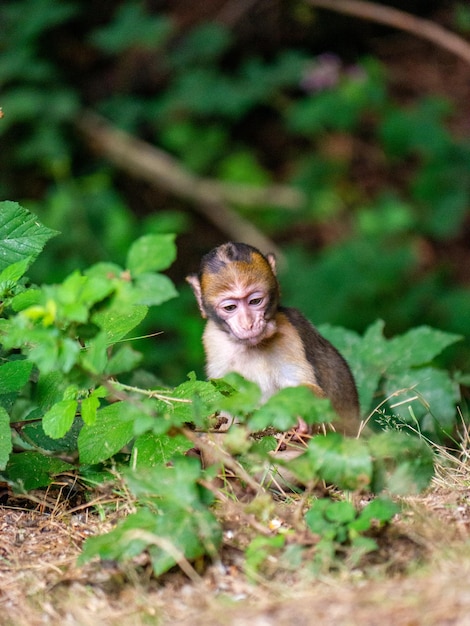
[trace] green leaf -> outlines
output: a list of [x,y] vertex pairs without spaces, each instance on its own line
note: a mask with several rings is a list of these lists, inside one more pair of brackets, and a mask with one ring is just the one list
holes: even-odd
[[104,372],[108,362],[107,350],[108,346],[108,338],[105,332],[101,331],[99,334],[88,342],[81,354],[81,363],[86,370],[95,375],[99,375]]
[[193,443],[182,435],[171,436],[167,435],[157,435],[147,432],[138,438],[134,443],[130,466],[136,469],[147,468],[158,466],[164,466],[169,463],[175,454],[183,454],[189,449],[193,447]]
[[170,234],[149,234],[141,237],[132,244],[129,250],[126,264],[133,278],[145,273],[167,269],[173,263],[176,258],[176,247],[174,241],[176,235]]
[[[199,460],[191,457],[175,457],[171,466],[157,466],[138,472],[130,471],[126,473],[126,481],[131,492],[138,498],[157,502],[159,508],[164,501],[166,507],[187,509],[192,506],[198,506],[201,498],[201,489],[198,482],[201,478],[202,468]],[[208,490],[203,490],[205,495],[206,491],[211,504],[214,496]]]
[[231,393],[225,397],[221,398],[220,402],[219,409],[227,412],[233,415],[242,415],[250,413],[258,407],[261,399],[261,392],[257,384],[244,379],[240,374],[232,373],[225,376],[222,380],[230,386]]
[[25,273],[27,269],[32,262],[31,257],[27,257],[22,260],[12,264],[7,267],[0,272],[0,285],[5,283],[9,283],[16,284]]
[[92,321],[98,325],[101,329],[105,331],[108,343],[111,344],[115,343],[123,338],[141,322],[145,317],[148,311],[147,306],[133,305],[116,304],[103,311],[95,313],[92,317]]
[[406,495],[418,493],[427,487],[434,474],[434,458],[431,448],[421,439],[396,431],[391,431],[378,434],[371,437],[368,443],[373,459],[373,468],[374,472],[372,485],[373,491],[377,493],[383,490],[388,490],[391,494]]
[[64,394],[68,385],[62,373],[57,371],[53,371],[46,374],[41,372],[36,385],[35,394],[35,400],[42,411],[44,412],[50,409],[52,405],[64,399]]
[[132,47],[152,49],[158,48],[172,32],[173,28],[170,18],[164,15],[153,16],[145,11],[145,7],[136,2],[126,2],[118,8],[115,16],[103,27],[92,34],[92,42],[108,54],[119,54]]
[[133,301],[138,305],[157,306],[173,298],[179,296],[172,281],[166,276],[161,274],[143,273],[137,277],[133,290]]
[[302,482],[307,483],[314,478],[319,478],[340,488],[351,490],[369,488],[372,478],[372,460],[367,445],[363,440],[346,438],[336,433],[329,433],[325,435],[314,436],[310,441],[306,452],[286,465]]
[[458,341],[462,340],[462,336],[445,332],[425,326],[421,326],[410,330],[403,335],[390,339],[387,343],[387,347],[390,355],[392,355],[391,362],[388,368],[389,373],[395,373],[400,372],[407,368],[420,365],[428,364],[447,347]]
[[59,370],[65,373],[69,372],[77,362],[80,356],[81,348],[78,342],[70,338],[66,337],[62,339],[56,332],[51,332],[46,328],[38,328],[27,332],[32,344],[28,352],[28,358],[35,363],[43,374],[51,373],[55,370]]
[[215,63],[228,49],[233,39],[233,35],[229,28],[220,23],[212,22],[206,22],[194,26],[183,38],[179,38],[172,52],[170,61],[179,69],[186,69],[195,65],[206,65]]
[[208,552],[213,553],[220,542],[221,535],[219,526],[209,510],[199,509],[190,512],[183,509],[166,511],[156,515],[147,508],[143,508],[136,513],[130,515],[112,531],[106,535],[88,538],[79,559],[81,564],[96,556],[106,560],[125,560],[135,557],[145,550],[148,550],[152,563],[154,574],[159,576],[177,564],[182,556],[189,560],[196,559]]
[[16,263],[27,260],[28,264],[32,263],[42,250],[47,241],[58,233],[42,225],[35,216],[15,202],[3,201],[0,205],[0,271]]
[[40,305],[41,301],[42,293],[39,289],[30,288],[25,291],[19,293],[12,298],[11,303],[12,309],[17,312],[24,310],[32,306],[36,305]]
[[10,419],[8,414],[4,408],[0,406],[0,470],[4,470],[8,461],[10,454],[12,450],[12,442],[10,424]]
[[76,413],[78,404],[76,400],[63,400],[52,406],[43,417],[42,423],[45,434],[54,439],[62,438],[71,429]]
[[137,513],[129,516],[107,535],[87,539],[80,559],[82,563],[95,556],[99,556],[104,559],[129,559],[139,554],[144,550],[148,550],[155,575],[159,575],[178,563],[183,555],[188,561],[207,554],[214,555],[221,540],[221,529],[211,511],[207,508],[213,501],[212,495],[198,484],[202,470],[198,460],[184,457],[175,459],[171,467],[166,466],[148,467],[139,472],[128,472],[127,479],[129,489],[144,504]]
[[327,518],[326,513],[333,503],[329,498],[320,498],[315,501],[305,515],[305,521],[312,532],[321,536],[322,538],[327,539],[334,540],[337,533],[336,529],[337,525]]
[[38,452],[28,451],[27,452],[19,453],[12,456],[7,466],[7,475],[10,480],[26,491],[48,486],[52,481],[53,476],[62,472],[73,469],[72,465],[60,459],[44,455]]
[[335,415],[328,400],[318,398],[305,386],[283,388],[269,399],[265,404],[255,411],[248,421],[249,427],[253,430],[262,430],[268,427],[273,427],[282,431],[288,430],[296,425],[299,417],[303,418],[308,424],[328,423],[334,420]]
[[105,371],[107,375],[115,375],[121,373],[128,372],[136,368],[142,360],[143,354],[135,350],[130,345],[122,345],[112,356],[109,360]]
[[363,532],[369,530],[374,520],[382,523],[389,522],[400,510],[400,506],[389,498],[379,497],[371,501],[364,507],[355,521],[350,524],[350,529],[359,532]]
[[28,381],[32,370],[33,363],[27,360],[19,360],[10,361],[1,366],[0,367],[0,394],[4,394],[18,391],[23,388]]
[[321,325],[319,329],[322,335],[336,347],[347,361],[353,373],[358,391],[362,413],[369,412],[386,363],[386,341],[383,335],[384,323],[380,320],[369,327],[363,337],[354,332],[338,327],[333,327],[329,325]]
[[356,515],[356,510],[354,506],[351,502],[347,501],[334,501],[336,502],[331,502],[330,506],[326,508],[325,513],[326,519],[332,522],[342,524],[348,525],[355,519]]
[[92,425],[85,425],[80,432],[78,439],[78,447],[81,463],[93,465],[101,462],[109,458],[121,450],[133,438],[133,426],[132,415],[140,413],[137,408],[126,402],[117,402],[97,411],[96,422]]
[[224,398],[214,385],[210,382],[197,380],[190,374],[190,380],[184,382],[174,389],[171,395],[182,400],[190,400],[190,403],[174,402],[168,414],[171,424],[175,426],[180,425],[185,422],[192,422],[197,426],[201,428],[207,427],[207,418],[216,411],[215,410],[220,408],[221,403]]
[[400,389],[405,391],[397,395],[389,402],[394,415],[398,416],[400,420],[419,430],[430,432],[446,431],[450,434],[455,424],[456,404],[460,398],[459,385],[451,379],[446,371],[428,367],[406,370],[396,373],[385,381],[385,391],[388,396]]
[[32,419],[22,427],[19,433],[20,438],[25,438],[27,444],[32,444],[45,451],[61,453],[62,452],[72,453],[73,456],[77,449],[77,440],[79,432],[83,425],[82,420],[76,417],[71,428],[64,437],[57,439],[53,439],[45,434],[41,421],[34,421],[43,417],[39,408],[26,416]]
[[89,426],[95,425],[97,411],[100,405],[100,401],[98,397],[94,395],[91,395],[81,401],[80,409],[80,413],[84,423]]

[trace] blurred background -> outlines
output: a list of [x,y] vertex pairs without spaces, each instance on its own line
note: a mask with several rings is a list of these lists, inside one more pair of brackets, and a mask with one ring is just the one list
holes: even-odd
[[[17,201],[35,213],[45,225],[63,233],[50,242],[30,273],[33,282],[59,282],[69,273],[104,259],[122,263],[132,240],[145,233],[177,232],[178,259],[169,272],[181,295],[150,314],[141,332],[165,332],[140,344],[149,365],[167,385],[180,383],[191,369],[203,376],[202,322],[184,276],[197,268],[201,254],[229,239],[244,240],[279,255],[284,304],[298,306],[316,325],[326,322],[362,332],[374,319],[383,318],[388,336],[422,324],[465,335],[466,340],[444,354],[445,366],[470,371],[470,60],[405,29],[412,24],[402,15],[404,30],[317,6],[313,0],[172,0],[76,2],[49,0],[3,0],[0,7],[0,198]],[[470,4],[443,0],[391,0],[386,4],[442,27],[470,43]]]

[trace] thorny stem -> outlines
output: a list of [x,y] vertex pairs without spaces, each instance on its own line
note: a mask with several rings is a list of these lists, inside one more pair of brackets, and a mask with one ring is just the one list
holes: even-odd
[[173,402],[178,402],[188,404],[192,403],[192,399],[180,398],[176,397],[169,394],[164,394],[157,390],[147,390],[136,387],[115,381],[109,381],[112,385],[119,390],[132,392],[147,396],[148,397],[157,399],[169,404]]

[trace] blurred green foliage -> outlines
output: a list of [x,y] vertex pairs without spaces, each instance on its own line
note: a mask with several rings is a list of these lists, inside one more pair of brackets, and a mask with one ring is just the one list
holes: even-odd
[[[298,307],[316,323],[329,322],[362,331],[378,318],[385,319],[388,333],[402,332],[413,325],[428,324],[469,337],[470,291],[458,278],[461,257],[445,258],[455,241],[463,248],[470,195],[470,140],[453,136],[446,125],[453,107],[438,97],[424,97],[404,106],[392,99],[385,68],[372,56],[351,62],[318,50],[305,39],[299,46],[283,45],[261,52],[231,29],[214,22],[197,21],[184,30],[166,12],[152,12],[147,4],[133,0],[108,3],[95,12],[84,4],[49,0],[5,0],[0,7],[0,49],[1,121],[0,190],[2,197],[18,200],[38,215],[44,224],[67,235],[54,240],[29,273],[35,281],[59,281],[73,271],[101,261],[123,263],[131,242],[145,234],[174,232],[193,241],[188,259],[200,252],[197,247],[198,225],[179,199],[149,199],[142,190],[91,153],[77,135],[74,123],[82,107],[92,107],[117,125],[169,151],[194,173],[227,181],[262,185],[281,180],[302,190],[307,200],[302,211],[234,207],[283,245],[288,263],[281,276],[286,303]],[[148,316],[144,332],[165,330],[165,334],[139,346],[148,362],[165,382],[175,384],[192,368],[202,373],[201,323],[190,295],[183,287],[181,297]],[[468,341],[452,351],[453,362],[465,369],[470,363]],[[469,17],[464,3],[454,3],[456,25],[464,31]],[[301,19],[298,6],[288,19]],[[182,260],[183,272],[194,269]]]

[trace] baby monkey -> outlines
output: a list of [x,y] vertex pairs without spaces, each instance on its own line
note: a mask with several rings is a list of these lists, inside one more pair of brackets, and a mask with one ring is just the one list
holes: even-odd
[[264,256],[258,249],[246,244],[229,242],[214,249],[203,257],[199,273],[189,275],[186,279],[194,291],[202,317],[208,320],[203,335],[203,341],[206,357],[206,372],[209,378],[220,378],[230,372],[236,372],[260,386],[263,402],[281,388],[307,385],[316,396],[329,398],[339,420],[336,430],[351,435],[357,434],[359,426],[359,408],[358,395],[352,374],[345,360],[340,354],[297,309],[280,306],[280,289],[276,274],[275,256],[271,254]]

